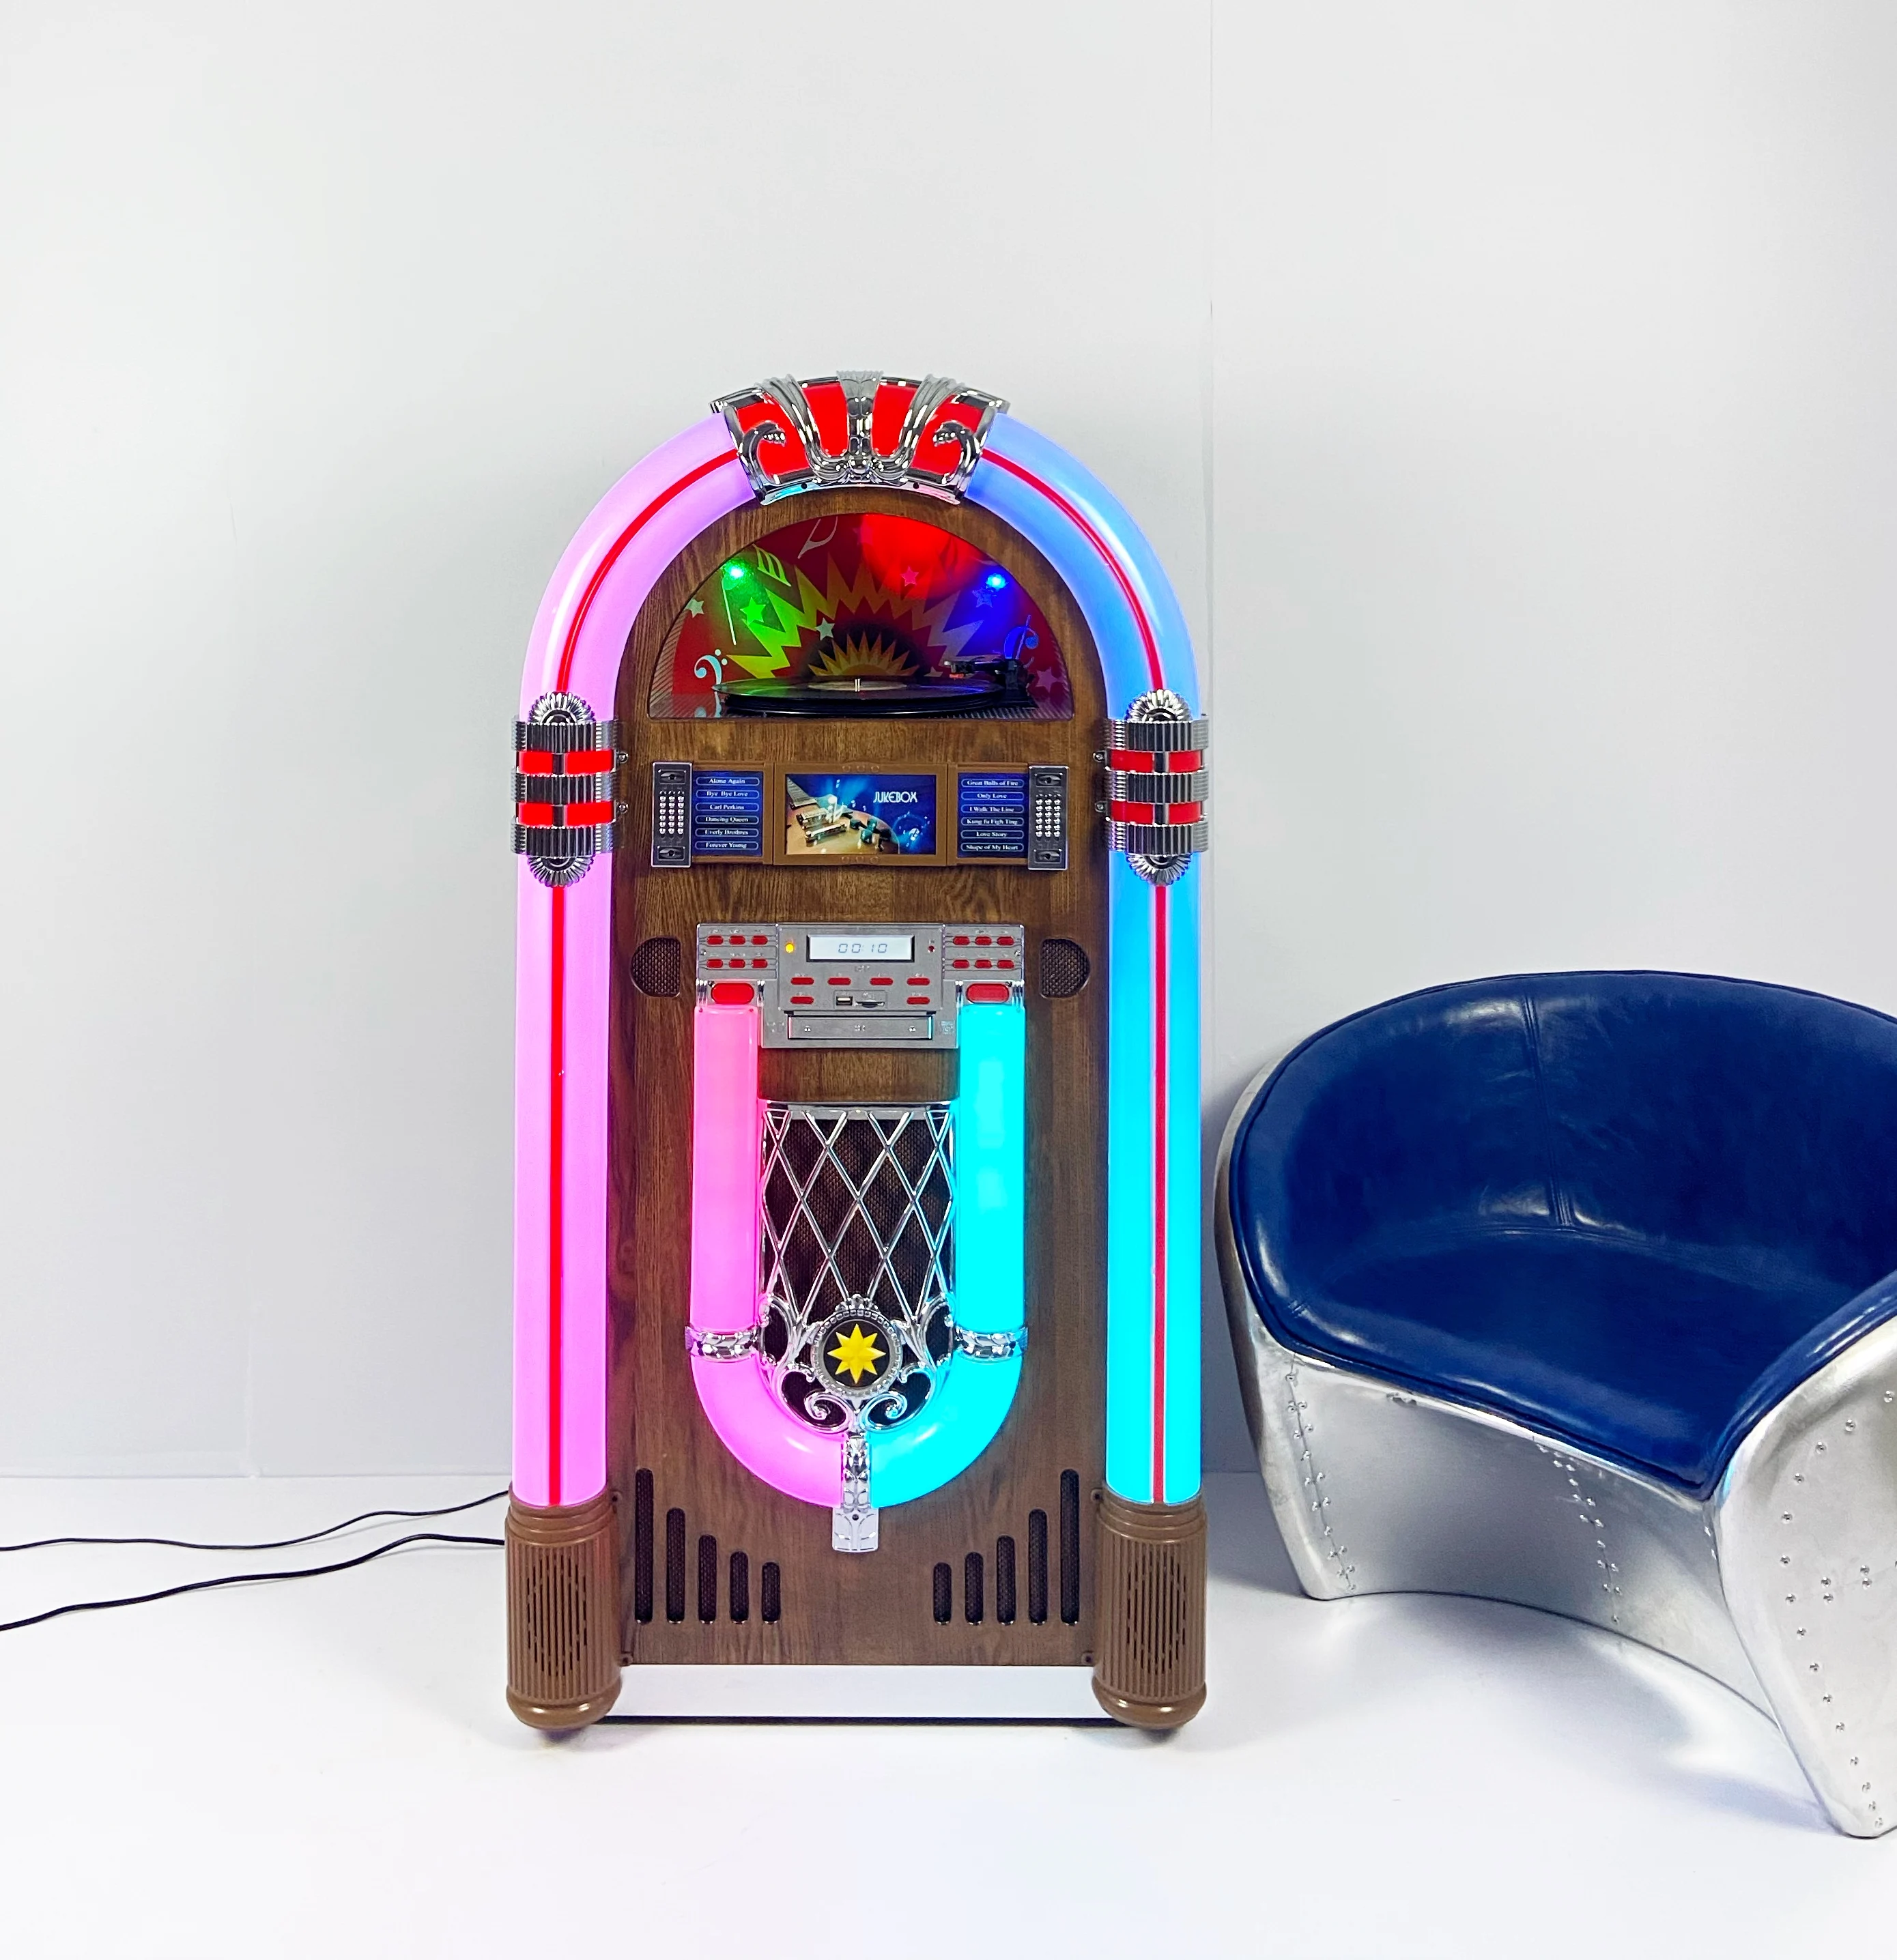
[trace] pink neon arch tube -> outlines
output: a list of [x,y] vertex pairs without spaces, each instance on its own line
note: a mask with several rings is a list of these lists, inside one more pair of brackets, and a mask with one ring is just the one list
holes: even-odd
[[[761,1109],[757,1092],[759,1018],[757,1007],[706,1001],[695,1009],[691,1268],[691,1324],[700,1334],[740,1332],[756,1325]],[[842,1438],[818,1433],[790,1418],[775,1398],[755,1355],[746,1353],[730,1359],[692,1355],[694,1381],[707,1418],[732,1454],[759,1478],[794,1497],[826,1507],[838,1505],[842,1497]]]
[[[612,858],[602,854],[577,882],[562,889],[542,886],[520,860],[517,965],[514,1447],[512,1488],[519,1500],[531,1506],[573,1506],[596,1496],[606,1484],[606,1110]],[[660,574],[696,535],[751,498],[750,487],[721,419],[708,418],[654,451],[607,492],[568,549],[543,598],[530,644],[520,697],[521,718],[548,692],[575,695],[600,720],[612,715],[619,665],[632,622]]]

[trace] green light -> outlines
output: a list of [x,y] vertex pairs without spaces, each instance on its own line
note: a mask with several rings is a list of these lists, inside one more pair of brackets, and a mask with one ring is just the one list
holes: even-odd
[[726,582],[734,585],[741,582],[750,575],[749,568],[740,562],[734,560],[727,563],[724,569]]

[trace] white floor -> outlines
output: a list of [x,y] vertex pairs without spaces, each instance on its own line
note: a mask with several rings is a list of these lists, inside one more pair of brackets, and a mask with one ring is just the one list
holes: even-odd
[[[1170,1741],[1104,1729],[610,1726],[555,1745],[515,1726],[504,1709],[500,1554],[477,1549],[412,1551],[350,1574],[76,1617],[0,1637],[0,1951],[19,1959],[221,1960],[221,1956],[686,1955],[1118,1955],[1481,1956],[1794,1956],[1889,1952],[1897,1908],[1897,1838],[1865,1844],[1831,1832],[1772,1726],[1726,1691],[1679,1666],[1554,1618],[1478,1602],[1402,1597],[1317,1605],[1299,1596],[1253,1482],[1214,1479],[1210,1703],[1195,1723]],[[435,1503],[479,1491],[481,1479],[0,1483],[0,1540],[70,1530],[256,1538],[310,1528],[372,1503]],[[115,1548],[0,1558],[0,1618],[259,1561]]]

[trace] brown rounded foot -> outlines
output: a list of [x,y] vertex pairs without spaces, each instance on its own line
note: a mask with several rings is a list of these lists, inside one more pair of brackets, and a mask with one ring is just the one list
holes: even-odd
[[1157,1730],[1177,1728],[1196,1713],[1205,1701],[1205,1661],[1206,1521],[1202,1497],[1173,1505],[1134,1503],[1106,1489],[1099,1497],[1097,1660],[1093,1691],[1103,1708],[1119,1722]]

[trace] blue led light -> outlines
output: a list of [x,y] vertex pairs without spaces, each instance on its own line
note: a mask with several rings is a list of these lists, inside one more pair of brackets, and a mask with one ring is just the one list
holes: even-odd
[[998,591],[1005,588],[1008,583],[1008,580],[1004,574],[998,571],[991,571],[985,578],[985,583],[988,590]]

